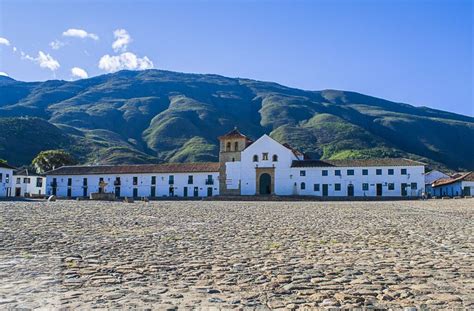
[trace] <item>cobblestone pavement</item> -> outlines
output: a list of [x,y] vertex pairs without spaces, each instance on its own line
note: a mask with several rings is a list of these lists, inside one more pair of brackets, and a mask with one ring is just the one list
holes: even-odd
[[389,308],[474,308],[474,199],[384,202],[196,202],[106,203],[76,201],[40,202],[0,202],[0,309],[13,308],[129,308],[169,310],[198,308],[203,309],[304,309],[344,307]]

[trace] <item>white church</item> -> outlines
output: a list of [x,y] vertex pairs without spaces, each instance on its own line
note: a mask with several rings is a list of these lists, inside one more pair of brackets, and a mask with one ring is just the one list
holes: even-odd
[[62,197],[89,197],[91,193],[112,193],[117,197],[146,197],[150,198],[167,197],[247,196],[266,196],[270,195],[285,196],[344,197],[420,197],[424,192],[424,164],[409,159],[389,158],[358,160],[307,160],[302,153],[265,135],[253,141],[235,129],[219,138],[220,143],[219,162],[183,163],[132,165],[65,166],[46,173],[47,194]]

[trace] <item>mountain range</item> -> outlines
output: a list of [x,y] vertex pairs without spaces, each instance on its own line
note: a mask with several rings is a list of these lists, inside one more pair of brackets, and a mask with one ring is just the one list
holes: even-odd
[[276,83],[208,74],[191,74],[157,70],[123,71],[75,81],[23,82],[0,76],[0,157],[17,166],[29,164],[38,152],[49,149],[64,149],[72,153],[81,163],[108,164],[213,161],[218,159],[218,137],[235,127],[254,140],[265,133],[283,143],[287,143],[315,159],[336,159],[382,157],[404,157],[424,161],[429,167],[451,170],[474,170],[474,118],[444,111],[398,103],[353,92],[334,90],[308,91],[283,86]]

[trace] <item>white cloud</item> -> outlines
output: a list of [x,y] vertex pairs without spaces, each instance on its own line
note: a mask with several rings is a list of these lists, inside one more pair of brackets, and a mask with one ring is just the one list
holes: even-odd
[[14,45],[13,50],[14,53],[15,51],[16,53],[17,49]]
[[73,77],[77,77],[81,79],[83,79],[88,78],[88,74],[84,69],[77,67],[73,67],[71,70],[71,75],[72,73]]
[[10,46],[10,44],[9,40],[3,37],[0,37],[0,45],[3,45]]
[[0,76],[4,76],[9,77],[9,75],[5,72],[1,72],[0,70]]
[[38,64],[42,68],[46,68],[52,71],[56,71],[60,66],[59,62],[55,59],[49,54],[47,54],[41,51],[38,52],[38,56],[37,57],[33,57],[21,51],[22,58],[25,59],[32,61]]
[[69,37],[86,38],[90,38],[94,40],[99,40],[99,38],[96,34],[90,33],[82,29],[77,29],[71,28],[61,34],[64,36]]
[[138,57],[134,54],[130,52],[126,52],[116,56],[111,56],[107,54],[101,57],[98,67],[103,70],[109,72],[113,72],[125,69],[134,70],[142,70],[149,69],[153,68],[153,63],[146,55],[142,58]]
[[65,43],[61,41],[56,39],[56,40],[53,41],[49,43],[49,45],[53,50],[57,50],[66,45]]
[[125,29],[118,29],[114,31],[114,36],[116,40],[113,42],[112,47],[115,52],[120,52],[118,51],[124,52],[126,51],[128,46],[132,41],[132,39],[129,34]]

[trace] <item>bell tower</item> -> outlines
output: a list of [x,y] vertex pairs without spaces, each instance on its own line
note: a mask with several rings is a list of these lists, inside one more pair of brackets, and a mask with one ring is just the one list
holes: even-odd
[[244,135],[235,127],[233,130],[222,136],[218,137],[220,143],[219,158],[220,167],[219,174],[220,195],[240,195],[240,189],[227,189],[226,184],[227,177],[226,176],[226,162],[232,162],[241,161],[241,152],[252,142],[248,137]]

